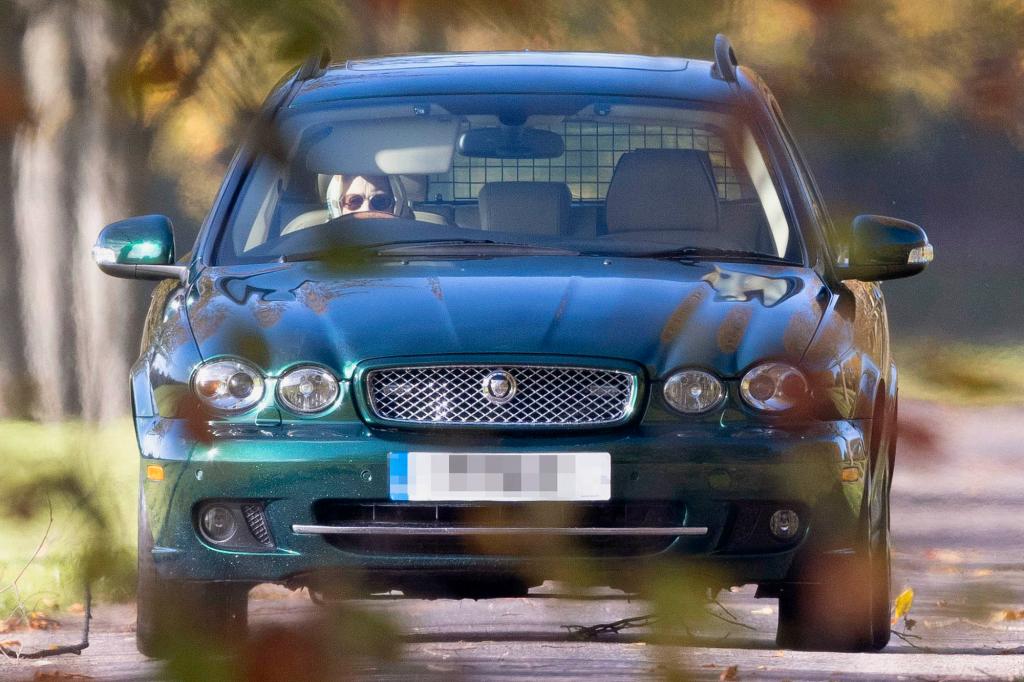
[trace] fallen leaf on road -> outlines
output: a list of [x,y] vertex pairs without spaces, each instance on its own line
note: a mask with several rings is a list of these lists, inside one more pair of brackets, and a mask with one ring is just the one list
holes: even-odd
[[998,611],[993,616],[992,620],[999,622],[1024,620],[1024,609],[1019,610],[1008,609],[1004,610]]
[[965,557],[959,552],[948,549],[937,549],[933,548],[926,551],[925,558],[942,563],[962,563]]
[[11,616],[5,620],[0,621],[0,634],[11,632],[20,628],[22,622],[19,616]]
[[70,613],[76,614],[80,614],[84,613],[84,608],[83,604],[77,602],[70,605],[67,610]]
[[21,642],[17,640],[5,640],[0,642],[0,648],[16,648],[21,646]]
[[719,677],[720,682],[735,680],[739,680],[738,671],[738,665],[732,665],[722,672]]
[[786,655],[784,650],[777,650],[772,653],[772,657],[783,657]]
[[29,628],[39,630],[51,630],[61,628],[61,623],[55,619],[48,617],[45,613],[38,611],[29,612]]
[[62,680],[66,679],[85,680],[90,680],[95,678],[87,675],[72,673],[66,673],[59,671],[46,671],[40,670],[35,673],[32,680],[54,680],[58,679]]
[[900,619],[904,618],[909,612],[912,606],[914,597],[914,592],[912,588],[905,588],[895,600],[893,616],[891,625],[896,625]]

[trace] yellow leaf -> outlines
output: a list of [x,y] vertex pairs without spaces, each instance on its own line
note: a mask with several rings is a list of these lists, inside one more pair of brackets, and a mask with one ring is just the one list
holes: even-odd
[[894,625],[908,614],[912,606],[914,597],[914,593],[913,589],[908,587],[899,594],[895,601],[892,623]]

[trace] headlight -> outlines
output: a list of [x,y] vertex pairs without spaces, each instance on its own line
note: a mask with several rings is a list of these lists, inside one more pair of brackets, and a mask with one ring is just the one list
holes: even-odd
[[193,388],[198,397],[208,406],[224,412],[239,412],[251,408],[262,399],[264,392],[264,380],[260,372],[244,362],[237,360],[220,359],[202,365],[196,372],[193,379]]
[[669,405],[681,412],[692,414],[707,412],[720,404],[726,395],[721,381],[711,374],[700,370],[684,370],[673,375],[665,382],[663,392],[665,399]]
[[756,409],[769,412],[782,412],[798,406],[807,398],[808,384],[803,374],[796,368],[784,363],[769,362],[754,367],[745,374],[740,385],[741,396],[748,404]]
[[299,366],[283,374],[277,386],[278,399],[287,409],[301,413],[313,413],[323,411],[334,403],[339,394],[339,385],[337,379],[326,369],[316,366]]

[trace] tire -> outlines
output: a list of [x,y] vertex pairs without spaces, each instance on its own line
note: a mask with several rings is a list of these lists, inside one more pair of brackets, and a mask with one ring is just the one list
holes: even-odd
[[251,585],[235,583],[201,583],[166,580],[158,576],[152,554],[153,538],[149,528],[144,499],[140,492],[139,514],[136,644],[139,652],[151,658],[170,658],[192,644],[224,649],[242,642],[247,634],[247,596]]
[[889,496],[892,448],[895,440],[894,428],[890,427],[874,444],[875,456],[868,485],[876,489],[875,504],[868,504],[865,494],[864,527],[861,545],[853,556],[820,557],[803,577],[806,582],[797,581],[782,588],[779,597],[779,611],[776,641],[780,647],[799,650],[855,652],[880,651],[888,644],[891,634],[890,609],[891,561]]

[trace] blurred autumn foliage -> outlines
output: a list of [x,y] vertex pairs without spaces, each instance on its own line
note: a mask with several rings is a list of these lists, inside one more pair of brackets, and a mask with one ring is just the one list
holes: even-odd
[[[924,224],[937,248],[938,260],[923,277],[887,285],[895,335],[952,337],[967,341],[1018,342],[1024,327],[1024,299],[1015,295],[1024,243],[1024,4],[1017,0],[488,0],[69,0],[65,2],[0,0],[0,153],[13,163],[0,165],[0,287],[18,294],[0,298],[0,315],[13,322],[0,333],[0,413],[53,419],[72,414],[104,419],[126,412],[123,384],[149,288],[146,284],[104,281],[89,260],[87,247],[103,223],[137,213],[166,213],[174,219],[180,252],[187,250],[218,189],[220,179],[251,118],[274,83],[319,45],[330,46],[335,59],[386,53],[461,50],[587,50],[710,58],[713,35],[721,30],[732,38],[742,63],[758,70],[777,94],[815,171],[839,226],[858,213],[890,214]],[[69,253],[73,266],[39,257],[44,253]],[[68,357],[77,358],[75,377],[58,371]],[[33,306],[39,298],[54,302],[50,312]],[[128,301],[111,311],[109,300]]]
[[[580,0],[572,2],[385,0],[271,2],[238,0],[138,2],[114,1],[128,21],[146,25],[122,55],[121,99],[141,124],[160,129],[154,151],[155,169],[180,181],[187,214],[198,219],[208,207],[229,151],[237,144],[239,122],[254,110],[277,79],[318,44],[329,45],[337,59],[371,54],[479,49],[588,50],[709,57],[712,34],[723,30],[733,38],[743,63],[754,66],[769,81],[793,118],[829,138],[832,153],[847,153],[904,144],[926,143],[936,126],[955,120],[993,132],[1021,151],[1024,146],[1024,5],[1014,0],[804,0],[658,1],[637,2]],[[185,165],[204,172],[185,176],[175,170]],[[140,22],[139,5],[149,8]]]

